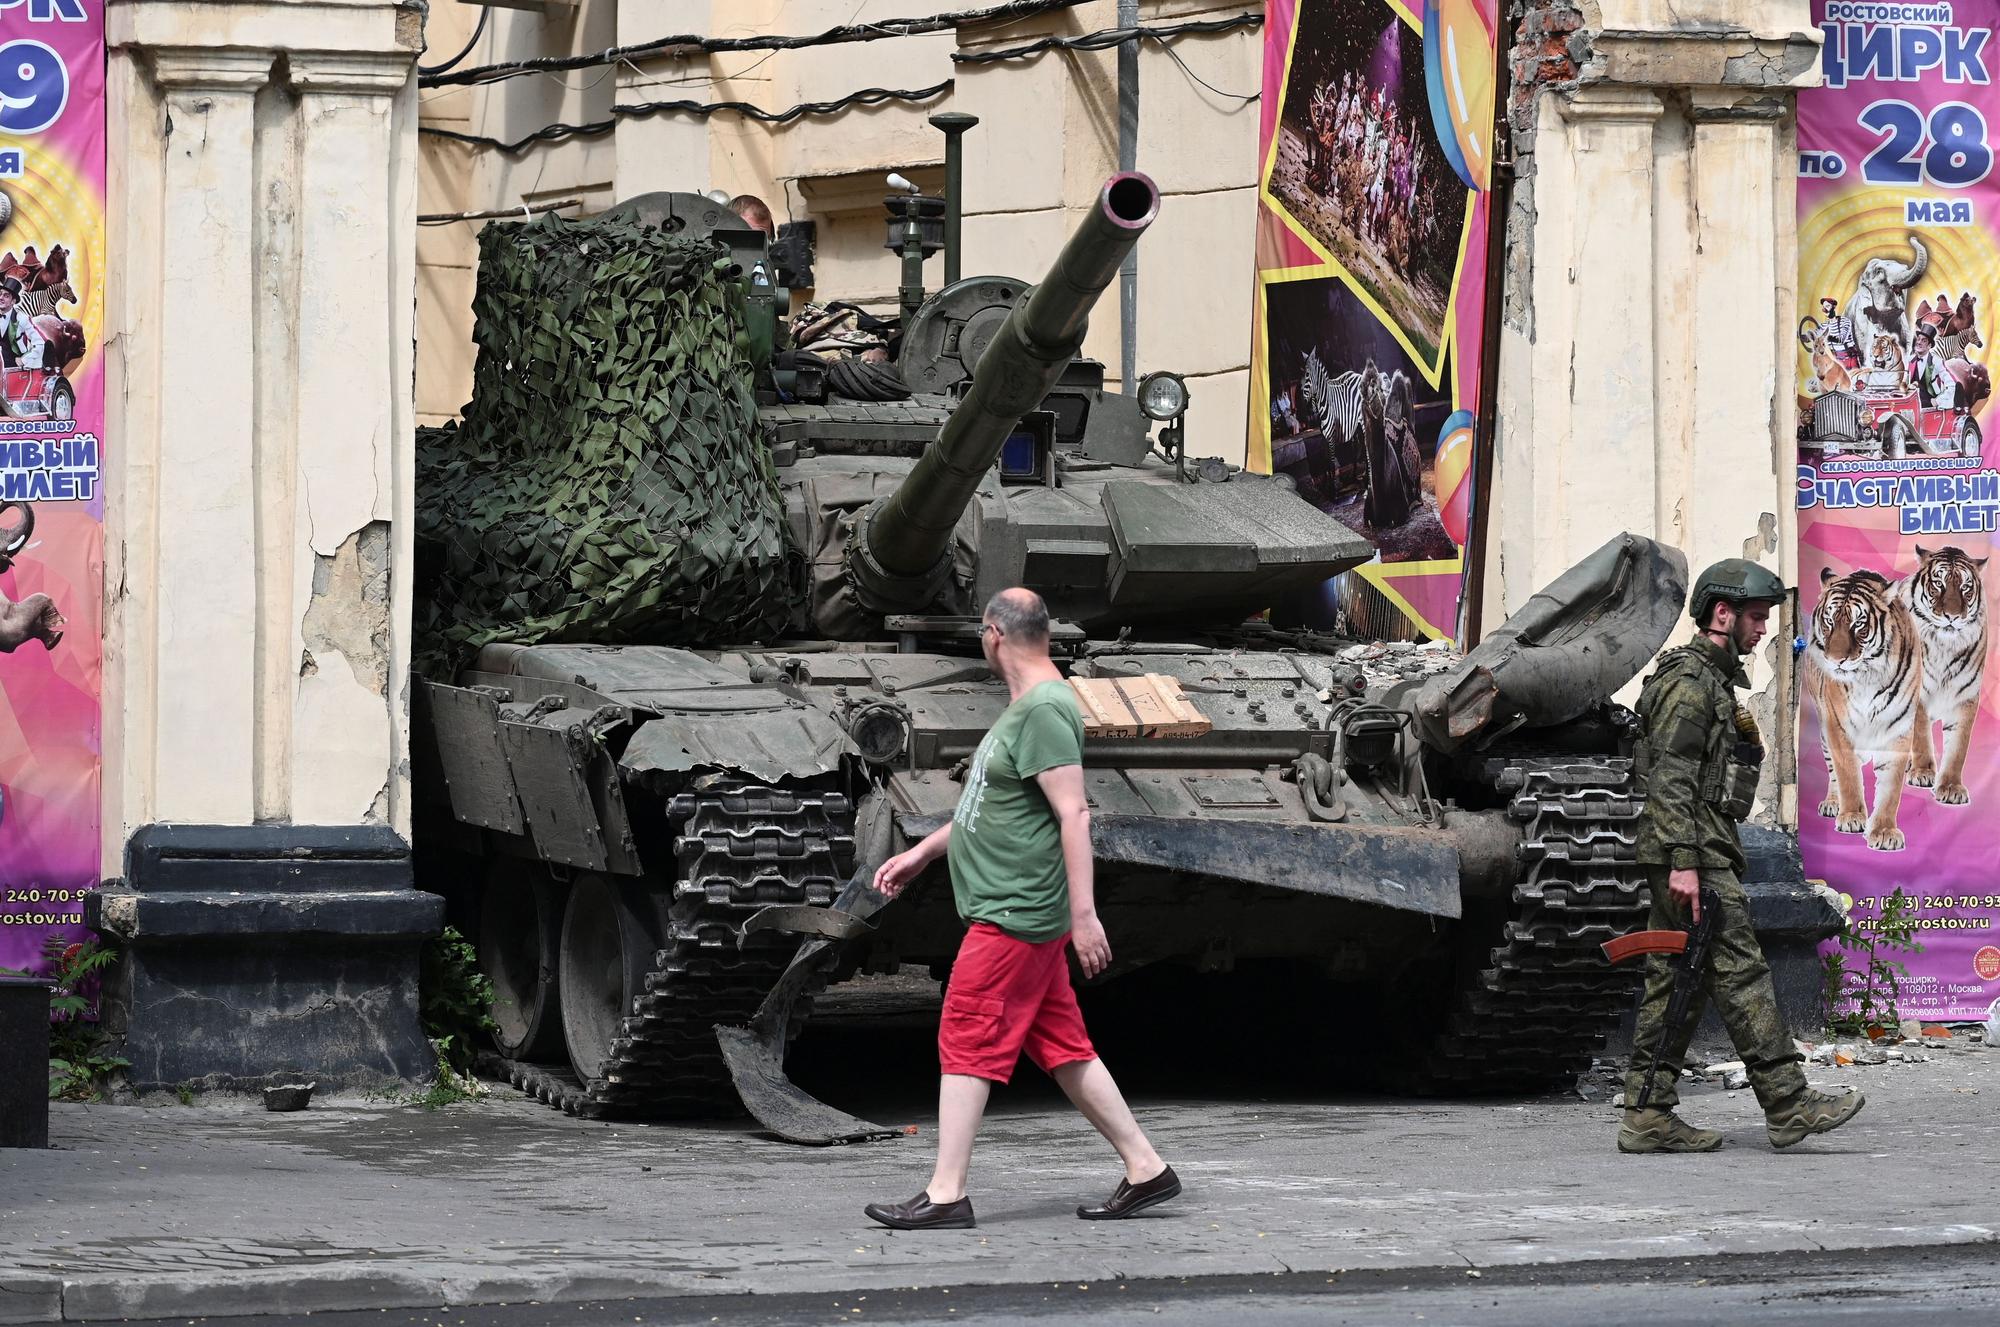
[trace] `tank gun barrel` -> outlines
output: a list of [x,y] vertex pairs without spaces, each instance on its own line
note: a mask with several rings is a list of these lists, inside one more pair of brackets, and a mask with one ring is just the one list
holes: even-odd
[[888,612],[921,610],[934,602],[948,574],[953,529],[1024,414],[1037,408],[1081,347],[1091,308],[1116,275],[1130,250],[1157,215],[1160,193],[1149,176],[1124,171],[1107,180],[1093,208],[1069,239],[1047,276],[1014,308],[979,360],[968,389],[939,436],[893,493],[864,513],[855,530],[850,567],[858,597],[872,610]]

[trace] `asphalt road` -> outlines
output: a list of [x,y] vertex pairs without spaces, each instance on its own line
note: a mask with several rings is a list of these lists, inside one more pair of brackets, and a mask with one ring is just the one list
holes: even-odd
[[[1108,1327],[1229,1322],[1288,1324],[1480,1323],[1483,1327],[1596,1327],[1600,1323],[1643,1321],[1650,1327],[1710,1327],[1714,1323],[1955,1322],[2000,1310],[2000,1252],[1989,1244],[1930,1250],[1884,1249],[1858,1253],[1758,1254],[1518,1268],[1375,1270],[1338,1274],[1289,1274],[1018,1286],[961,1286],[839,1294],[745,1295],[462,1308],[445,1311],[370,1311],[226,1319],[230,1327],[669,1327],[681,1324],[752,1322],[780,1327],[796,1324],[978,1322],[1000,1327],[1084,1315]],[[133,1327],[188,1327],[190,1319],[178,1318]]]
[[[1029,1070],[997,1097],[974,1163],[977,1230],[901,1234],[866,1221],[863,1203],[906,1198],[923,1184],[935,1138],[934,1028],[921,1012],[832,1021],[800,1041],[799,1078],[834,1103],[915,1133],[852,1148],[792,1148],[739,1120],[657,1126],[577,1121],[502,1088],[485,1101],[432,1112],[381,1098],[332,1099],[291,1115],[237,1104],[57,1107],[49,1152],[0,1152],[0,1323],[165,1319],[366,1310],[370,1322],[457,1326],[603,1322],[951,1320],[975,1312],[1003,1322],[1092,1307],[1096,1315],[1329,1321],[1606,1319],[1621,1295],[1647,1294],[1643,1318],[1729,1321],[1755,1313],[1958,1312],[1993,1289],[1970,1272],[2000,1260],[1993,1194],[2000,1183],[2000,1054],[1959,1037],[1912,1061],[1811,1069],[1815,1083],[1865,1089],[1869,1107],[1841,1132],[1775,1153],[1750,1093],[1688,1083],[1687,1117],[1724,1130],[1730,1146],[1703,1157],[1625,1157],[1614,1151],[1613,1083],[1593,1073],[1580,1094],[1459,1101],[1387,1098],[1353,1081],[1383,1027],[1345,1007],[1296,1000],[1249,1013],[1217,1004],[1153,1006],[1148,1040],[1121,1036],[1112,1017],[1093,1025],[1146,1126],[1188,1186],[1183,1198],[1127,1223],[1080,1223],[1072,1213],[1116,1180],[1115,1159],[1046,1080]],[[1739,1255],[1767,1255],[1723,1279],[1712,1272]]]

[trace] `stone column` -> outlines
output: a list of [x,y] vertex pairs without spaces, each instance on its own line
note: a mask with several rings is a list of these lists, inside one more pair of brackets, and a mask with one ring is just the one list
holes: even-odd
[[[1784,106],[1777,97],[1728,89],[1694,89],[1688,97],[1692,137],[1690,200],[1696,253],[1691,301],[1697,332],[1688,345],[1689,381],[1699,383],[1685,448],[1684,488],[1699,492],[1706,528],[1684,528],[1680,543],[1700,565],[1728,555],[1754,558],[1774,567],[1789,586],[1797,583],[1796,509],[1791,490],[1796,454],[1790,331],[1797,323],[1796,256],[1791,246],[1773,242],[1773,217],[1795,217],[1794,152],[1781,145]],[[1775,759],[1767,775],[1765,796],[1782,823],[1796,824],[1795,733],[1795,663],[1790,647],[1797,626],[1788,616],[1774,623],[1769,644],[1746,662]],[[1723,311],[1726,316],[1703,318],[1707,310]]]
[[[1510,121],[1515,169],[1506,221],[1507,289],[1501,312],[1498,429],[1482,622],[1496,624],[1571,560],[1624,529],[1679,547],[1695,572],[1722,557],[1752,557],[1796,583],[1790,335],[1796,323],[1793,92],[1817,80],[1818,39],[1806,0],[1676,0],[1531,0],[1510,60],[1516,79]],[[1751,916],[1793,1018],[1803,1005],[1789,998],[1819,979],[1816,946],[1835,920],[1804,885],[1791,826],[1797,825],[1793,623],[1782,619],[1750,666],[1750,699],[1773,753],[1746,841]],[[1684,615],[1669,645],[1693,633]],[[1635,700],[1637,679],[1618,698]]]
[[1608,87],[1582,90],[1572,99],[1543,105],[1543,136],[1562,145],[1556,154],[1544,147],[1538,197],[1537,252],[1561,253],[1561,262],[1537,264],[1534,275],[1535,343],[1503,342],[1502,423],[1497,461],[1508,500],[1496,508],[1508,611],[1620,529],[1649,530],[1653,522],[1654,412],[1656,385],[1653,327],[1653,135],[1664,108],[1658,96],[1643,89]]
[[125,952],[106,989],[106,1023],[122,1034],[134,1086],[247,1086],[298,1073],[331,1085],[420,1078],[432,1071],[416,1008],[417,943],[438,929],[443,901],[413,889],[407,841],[407,682],[413,478],[415,60],[420,14],[393,0],[240,0],[227,6],[111,0],[110,277],[107,308],[105,858],[111,880],[91,902],[91,920]]
[[[131,653],[132,666],[151,674],[153,738],[139,779],[148,785],[149,819],[246,824],[255,818],[253,751],[257,728],[255,652],[228,646],[253,637],[259,599],[255,536],[256,431],[253,426],[256,362],[251,317],[256,260],[250,227],[213,225],[214,218],[250,218],[256,210],[254,156],[256,97],[271,75],[273,52],[162,46],[149,53],[161,103],[163,163],[156,238],[169,255],[160,267],[155,331],[158,401],[150,536],[142,546],[128,538],[127,556],[151,554],[150,638]],[[174,772],[175,756],[201,755],[200,777]],[[107,453],[141,445],[111,427]]]
[[[1818,41],[1805,0],[1778,0],[1748,8],[1722,0],[1690,0],[1665,8],[1650,0],[1606,0],[1595,6],[1536,0],[1511,59],[1517,82],[1511,121],[1515,170],[1506,224],[1507,286],[1500,327],[1499,420],[1482,622],[1495,624],[1571,561],[1623,529],[1649,535],[1682,549],[1693,571],[1724,556],[1754,557],[1794,581],[1790,336],[1796,319],[1792,96],[1817,78]],[[1763,799],[1763,813],[1789,825],[1797,820],[1790,736],[1795,698],[1786,622],[1750,667],[1756,705],[1781,755]]]
[[287,648],[279,660],[292,675],[290,758],[284,773],[292,819],[309,824],[390,823],[407,831],[405,798],[392,794],[405,744],[390,722],[405,702],[392,694],[392,570],[399,541],[408,567],[409,520],[397,525],[397,498],[410,487],[401,470],[411,463],[409,331],[399,336],[392,305],[409,305],[412,287],[387,279],[402,249],[413,243],[414,217],[394,205],[396,96],[411,79],[408,55],[397,51],[292,54],[288,73],[300,100],[295,465],[299,486],[287,539],[291,552]]

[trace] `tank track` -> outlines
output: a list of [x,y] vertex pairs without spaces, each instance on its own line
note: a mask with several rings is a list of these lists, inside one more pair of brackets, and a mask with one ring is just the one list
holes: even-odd
[[797,936],[762,931],[739,942],[741,922],[760,908],[774,904],[830,904],[853,864],[852,809],[847,796],[742,784],[677,795],[667,804],[677,867],[667,918],[666,946],[655,953],[644,984],[599,1077],[580,1082],[568,1065],[532,1064],[485,1055],[480,1068],[545,1103],[581,1118],[648,1118],[729,1114],[740,1109],[713,1031],[716,1025],[748,1023],[800,944]]
[[1505,798],[1509,816],[1523,827],[1517,853],[1523,871],[1514,884],[1506,927],[1483,968],[1457,994],[1446,1025],[1417,1069],[1415,1087],[1433,1093],[1532,1092],[1563,1084],[1588,1068],[1605,1035],[1630,1008],[1642,974],[1640,967],[1612,968],[1598,946],[1644,925],[1650,906],[1650,888],[1636,860],[1636,829],[1645,798],[1633,788],[1631,760],[1619,758],[1496,759],[1485,767],[1486,778]]

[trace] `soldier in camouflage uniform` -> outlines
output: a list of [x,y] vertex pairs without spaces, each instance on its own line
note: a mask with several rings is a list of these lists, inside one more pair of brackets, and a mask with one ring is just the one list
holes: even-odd
[[1734,688],[1749,686],[1740,661],[1763,637],[1771,609],[1787,592],[1774,573],[1747,560],[1729,559],[1708,568],[1697,580],[1689,609],[1701,629],[1691,644],[1666,653],[1643,687],[1638,707],[1645,731],[1648,800],[1638,833],[1638,860],[1648,871],[1654,929],[1684,929],[1700,917],[1700,888],[1712,888],[1721,908],[1706,972],[1683,1025],[1670,1031],[1663,1024],[1676,969],[1663,954],[1649,958],[1625,1100],[1636,1103],[1649,1075],[1653,1081],[1647,1110],[1626,1109],[1617,1142],[1622,1152],[1707,1152],[1721,1146],[1722,1134],[1689,1126],[1673,1113],[1683,1058],[1706,1001],[1713,1000],[1763,1108],[1772,1145],[1783,1148],[1848,1121],[1864,1104],[1860,1093],[1832,1096],[1809,1089],[1799,1054],[1778,1010],[1767,964],[1755,936],[1740,875],[1746,865],[1736,824],[1750,809],[1763,752],[1753,719],[1737,702]]

